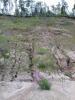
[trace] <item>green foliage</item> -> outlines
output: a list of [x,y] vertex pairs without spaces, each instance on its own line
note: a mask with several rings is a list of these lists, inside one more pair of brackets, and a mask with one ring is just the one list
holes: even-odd
[[42,62],[41,61],[38,65],[38,68],[41,70],[45,70],[46,68],[46,64]]
[[16,16],[20,16],[20,14],[19,9],[15,9],[15,14]]
[[[10,40],[9,37],[8,37],[4,35],[0,35],[0,53],[1,57],[5,57],[3,58],[8,59],[9,57],[8,45],[6,44],[8,44],[8,40]],[[7,45],[7,46],[6,47],[6,45]]]
[[11,39],[14,37],[3,34],[1,34],[0,37],[0,49],[2,49],[6,51],[7,49],[8,51],[9,46],[9,42],[13,40]]
[[9,38],[4,35],[0,35],[0,43],[6,42],[8,39]]
[[37,56],[35,56],[33,61],[36,66],[42,71],[48,71],[46,70],[51,71],[52,71],[56,69],[55,61],[53,57],[50,53],[51,52],[47,52],[47,53],[43,55],[38,55],[37,53]]
[[5,58],[6,59],[10,58],[9,57],[9,53],[7,49],[6,51],[5,49],[1,51],[1,56]]
[[55,16],[54,12],[53,14],[49,9],[46,14],[47,17]]
[[41,25],[45,26],[44,25],[50,26],[54,25],[58,18],[52,17],[48,18],[50,17],[32,17],[24,18],[18,17],[20,18],[16,17],[8,17],[10,18],[6,17],[0,16],[0,30],[4,30],[2,31],[7,30],[11,31],[11,34],[15,29],[15,34],[16,32],[17,31],[23,33],[21,32],[25,32],[24,31],[29,29],[30,30],[36,26],[43,26]]
[[50,90],[51,89],[51,85],[48,81],[47,79],[43,79],[39,81],[39,85],[42,90]]
[[48,49],[46,48],[39,48],[38,50],[38,54],[42,55],[46,53],[47,53]]

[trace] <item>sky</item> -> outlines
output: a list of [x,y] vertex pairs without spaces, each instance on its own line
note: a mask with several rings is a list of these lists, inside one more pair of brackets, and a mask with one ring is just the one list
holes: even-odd
[[[61,2],[61,0],[35,0],[37,1],[41,1],[46,2],[49,7],[52,5],[57,5],[58,2]],[[71,11],[74,5],[74,2],[75,0],[64,0],[68,3],[69,9],[68,7],[69,11]]]

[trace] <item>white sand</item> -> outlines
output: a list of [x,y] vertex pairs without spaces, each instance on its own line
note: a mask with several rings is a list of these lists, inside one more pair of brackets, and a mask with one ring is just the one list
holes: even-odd
[[59,74],[54,74],[51,76],[47,76],[47,74],[41,73],[43,75],[47,77],[51,83],[52,84],[51,88],[52,89],[48,91],[40,90],[38,85],[36,83],[22,82],[11,82],[13,83],[9,82],[5,83],[0,83],[0,100],[75,100],[75,81],[70,81],[68,77],[67,77],[62,74],[58,75]]
[[25,92],[26,91],[27,92],[29,88],[31,88],[33,83],[25,82],[0,82],[0,100],[11,100],[9,99],[10,97],[11,99],[12,100],[14,100],[12,98],[14,97],[19,95],[18,94],[24,91]]

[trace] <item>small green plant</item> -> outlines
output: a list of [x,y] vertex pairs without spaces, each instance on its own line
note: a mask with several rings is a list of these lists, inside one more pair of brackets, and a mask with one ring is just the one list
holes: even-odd
[[38,68],[41,70],[45,70],[46,68],[46,64],[42,62],[41,61],[38,65]]
[[50,90],[51,89],[51,85],[48,81],[47,79],[43,79],[39,81],[39,85],[42,90]]

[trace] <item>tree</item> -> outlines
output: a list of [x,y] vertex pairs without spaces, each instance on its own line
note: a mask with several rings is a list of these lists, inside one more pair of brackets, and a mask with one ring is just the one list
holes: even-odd
[[73,12],[73,16],[75,16],[75,3],[74,6],[72,10]]
[[51,7],[52,7],[52,11],[55,15],[56,13],[56,8],[53,4]]
[[56,4],[57,13],[60,14],[61,14],[61,5],[59,1],[57,5]]
[[47,17],[54,16],[56,15],[49,10],[46,12],[46,15]]
[[26,1],[22,0],[19,0],[19,5],[20,15],[23,16],[28,16],[29,11],[28,10],[26,6]]
[[65,0],[61,0],[62,4],[61,11],[61,15],[64,15],[62,16],[67,15],[66,10],[68,7],[68,5],[66,1]]
[[28,0],[24,1],[26,2],[26,7],[30,7],[34,1],[32,0]]
[[9,0],[1,0],[2,4],[3,2],[3,7],[2,12],[3,14],[7,14],[8,12],[8,6],[7,8]]
[[15,15],[18,16],[19,16],[19,11],[17,3],[17,0],[15,0]]
[[18,8],[16,9],[15,10],[15,14],[16,16],[20,16],[20,13]]
[[40,10],[42,13],[42,2],[37,2],[35,6],[35,13],[38,17],[40,14]]
[[46,4],[46,3],[41,2],[37,2],[35,6],[34,14],[38,16],[46,16],[46,14],[49,8],[48,7]]

